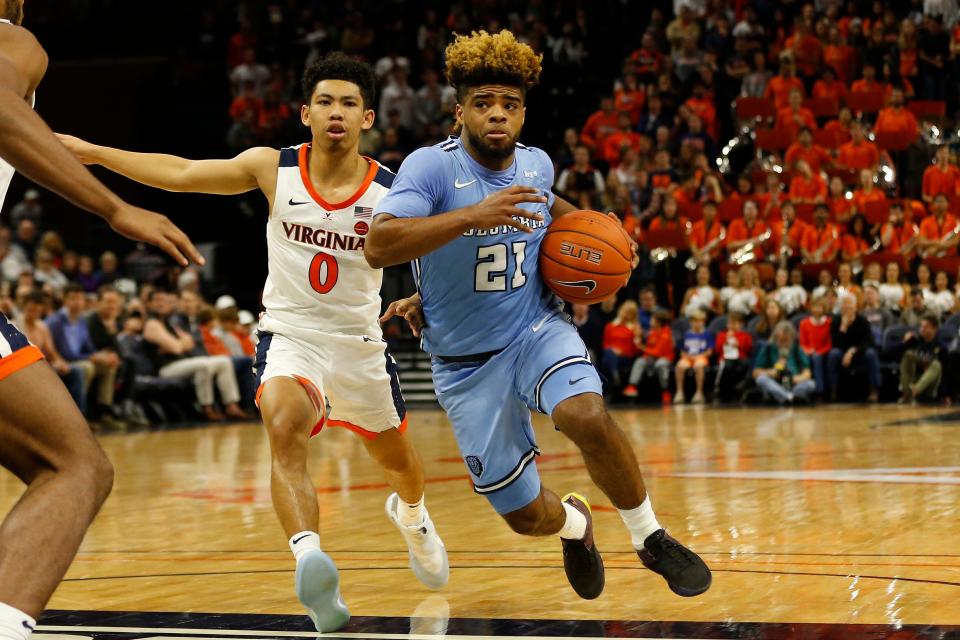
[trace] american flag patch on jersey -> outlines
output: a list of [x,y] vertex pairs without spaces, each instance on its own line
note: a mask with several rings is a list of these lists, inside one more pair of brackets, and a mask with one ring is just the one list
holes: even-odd
[[373,208],[371,207],[356,206],[354,210],[355,211],[354,216],[361,219],[368,218],[372,218]]

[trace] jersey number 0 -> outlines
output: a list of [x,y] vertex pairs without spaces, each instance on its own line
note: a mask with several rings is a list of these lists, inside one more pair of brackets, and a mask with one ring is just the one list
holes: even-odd
[[320,252],[313,257],[309,269],[309,279],[312,287],[318,294],[327,294],[333,289],[337,282],[339,274],[339,266],[335,257],[326,253]]

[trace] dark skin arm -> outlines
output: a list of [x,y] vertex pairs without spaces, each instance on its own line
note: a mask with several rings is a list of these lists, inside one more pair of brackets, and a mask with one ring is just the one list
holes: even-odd
[[0,42],[0,156],[26,177],[60,195],[75,205],[101,217],[118,233],[132,239],[145,241],[160,247],[184,265],[190,260],[202,264],[203,258],[186,236],[164,216],[131,206],[110,191],[73,157],[26,101],[46,72],[47,55],[37,41],[27,30],[17,27],[4,30]]

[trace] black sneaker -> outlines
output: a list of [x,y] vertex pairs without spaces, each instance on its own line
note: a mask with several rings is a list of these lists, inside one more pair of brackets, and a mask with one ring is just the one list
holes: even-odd
[[712,574],[701,558],[668,535],[664,529],[660,529],[646,538],[643,549],[637,551],[639,558],[646,567],[664,578],[673,592],[681,596],[688,597],[700,595],[708,590],[712,581]]
[[584,537],[579,540],[572,540],[561,538],[563,550],[564,566],[567,577],[575,592],[583,599],[595,599],[602,593],[605,583],[605,577],[603,561],[600,553],[594,543],[592,528],[592,515],[590,507],[585,498],[572,493],[565,496],[562,500],[585,515],[587,523]]

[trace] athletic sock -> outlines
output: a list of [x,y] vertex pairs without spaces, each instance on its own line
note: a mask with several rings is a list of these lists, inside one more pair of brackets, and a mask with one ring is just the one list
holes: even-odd
[[580,540],[584,538],[586,531],[587,520],[585,515],[567,502],[562,502],[566,516],[565,523],[557,534],[562,538],[570,540]]
[[640,506],[629,510],[623,510],[617,509],[626,526],[630,532],[632,540],[632,546],[636,549],[643,549],[646,538],[650,535],[663,528],[657,520],[651,504],[649,496],[648,495]]
[[289,545],[294,555],[296,561],[299,562],[303,555],[310,551],[320,549],[320,541],[318,533],[311,531],[302,531],[291,537],[289,541]]
[[398,496],[397,516],[400,525],[408,527],[415,527],[421,525],[424,521],[425,517],[424,500],[423,496],[415,503],[408,503]]
[[32,617],[13,607],[0,602],[0,638],[7,640],[28,640],[36,625],[36,621]]

